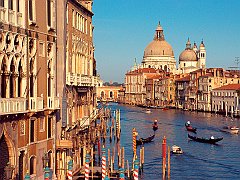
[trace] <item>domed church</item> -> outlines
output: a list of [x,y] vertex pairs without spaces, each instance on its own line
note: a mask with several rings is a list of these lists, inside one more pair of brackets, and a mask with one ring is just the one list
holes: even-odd
[[175,73],[176,69],[176,61],[174,55],[173,50],[170,44],[166,41],[164,36],[163,29],[160,24],[160,21],[156,29],[155,35],[153,40],[150,44],[149,43],[145,49],[143,58],[142,63],[142,67],[147,68],[152,68],[165,70],[167,72],[171,72]]
[[178,69],[179,73],[188,73],[195,70],[202,68],[205,68],[206,64],[206,50],[203,42],[202,40],[198,50],[196,43],[194,41],[194,44],[192,48],[191,45],[189,38],[188,37],[188,41],[187,41],[185,50],[180,54],[179,59],[179,67]]

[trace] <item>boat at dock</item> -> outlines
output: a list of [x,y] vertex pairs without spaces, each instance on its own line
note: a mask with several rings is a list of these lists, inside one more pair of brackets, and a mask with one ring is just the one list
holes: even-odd
[[224,126],[221,130],[221,131],[226,132],[233,134],[238,134],[239,130],[239,128],[235,126]]
[[178,145],[173,145],[172,148],[171,152],[173,153],[171,154],[183,154],[183,152],[181,148],[182,147],[176,146]]
[[146,138],[141,138],[137,140],[136,141],[137,145],[142,145],[146,143],[152,142],[153,138],[154,140],[155,135],[151,135],[153,136],[150,136]]
[[202,138],[194,136],[192,136],[189,134],[188,133],[188,138],[189,138],[195,141],[205,143],[214,144],[222,140],[223,138],[224,137],[219,138],[215,138],[212,136],[209,138],[203,138],[202,136]]

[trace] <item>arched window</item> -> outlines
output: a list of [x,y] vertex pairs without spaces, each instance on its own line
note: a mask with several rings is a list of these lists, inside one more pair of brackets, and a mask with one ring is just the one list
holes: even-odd
[[21,97],[22,93],[22,75],[23,71],[22,68],[21,61],[19,62],[18,71],[18,94],[17,92],[18,97]]
[[6,87],[7,83],[6,78],[7,75],[4,73],[8,70],[7,69],[5,62],[5,59],[3,59],[1,66],[2,75],[1,80],[1,96],[2,98],[6,98]]
[[101,94],[101,98],[104,98],[104,91],[102,91]]
[[15,76],[14,78],[15,71],[15,67],[13,61],[13,59],[10,66],[10,72],[11,72],[9,76],[11,77],[9,77],[10,79],[10,98],[13,98],[15,95],[14,91],[15,87]]
[[48,63],[48,97],[51,97],[51,67],[49,66],[51,66],[49,61]]
[[36,174],[36,157],[34,156],[33,155],[30,159],[30,175],[35,174]]
[[167,69],[167,65],[164,66],[164,71],[166,71],[167,73],[168,67]]
[[30,62],[30,90],[29,88],[30,92],[30,97],[33,97],[34,95],[34,81],[33,66],[33,59],[31,59]]
[[113,93],[114,92],[110,91],[110,98],[113,98]]
[[48,165],[49,168],[53,167],[52,166],[52,153],[51,149],[48,153],[49,160]]

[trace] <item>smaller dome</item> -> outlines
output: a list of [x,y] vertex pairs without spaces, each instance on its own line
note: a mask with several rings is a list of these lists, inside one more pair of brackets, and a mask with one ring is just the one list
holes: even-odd
[[197,56],[195,52],[193,51],[195,50],[190,49],[186,49],[180,54],[179,59],[179,61],[197,61]]

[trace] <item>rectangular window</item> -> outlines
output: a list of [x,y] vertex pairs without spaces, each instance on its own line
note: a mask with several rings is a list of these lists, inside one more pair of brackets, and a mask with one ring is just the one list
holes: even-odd
[[17,0],[17,12],[20,12],[20,5],[19,0]]
[[36,119],[30,119],[30,142],[34,142],[35,140],[35,123]]
[[4,7],[4,0],[0,0],[0,6],[3,7]]
[[32,21],[33,21],[33,4],[32,0],[29,0],[29,20]]
[[51,12],[51,0],[47,0],[47,15],[48,21],[48,25],[50,28],[52,24],[51,21],[51,15],[52,17]]
[[8,8],[11,10],[13,10],[13,0],[9,0],[8,3]]
[[48,138],[51,138],[52,136],[52,117],[48,117]]
[[39,121],[39,128],[40,132],[44,132],[45,130],[45,117],[41,117]]

